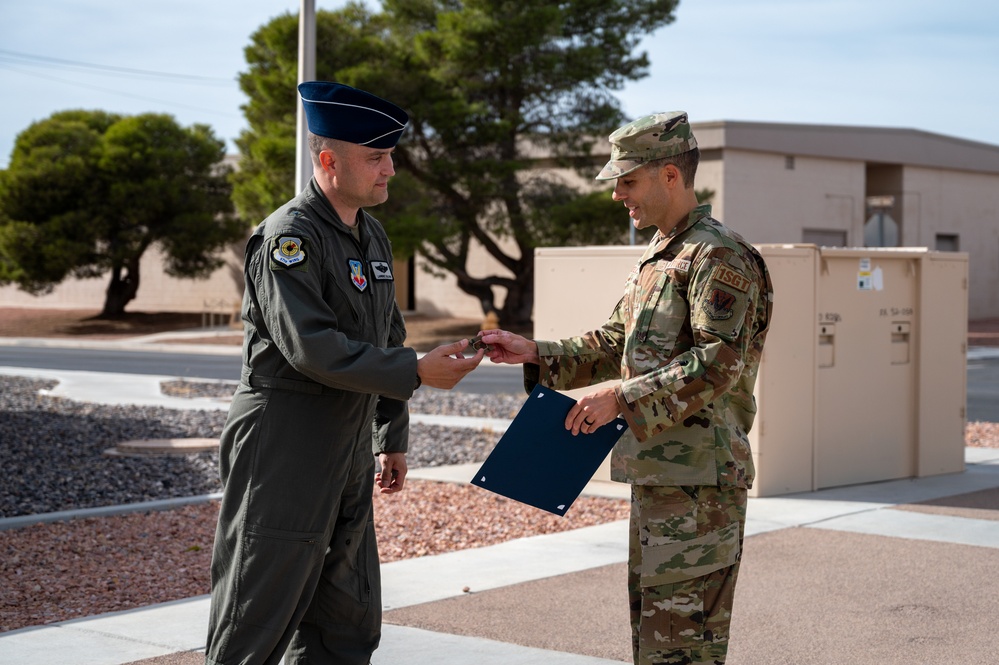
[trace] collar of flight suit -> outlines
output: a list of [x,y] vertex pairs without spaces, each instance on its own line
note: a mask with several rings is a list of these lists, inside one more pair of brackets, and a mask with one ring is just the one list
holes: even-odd
[[[320,219],[329,224],[336,230],[349,236],[354,237],[351,228],[344,223],[317,183],[314,176],[306,188],[306,199],[311,207],[320,213]],[[362,248],[366,248],[368,241],[368,235],[365,222],[367,215],[363,208],[358,210],[356,221],[359,239]]]

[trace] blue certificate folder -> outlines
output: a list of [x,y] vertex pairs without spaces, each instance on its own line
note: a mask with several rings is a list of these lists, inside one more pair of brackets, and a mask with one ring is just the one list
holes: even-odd
[[487,490],[560,516],[565,514],[627,427],[625,420],[618,418],[592,433],[573,436],[563,422],[576,400],[552,389],[536,386],[511,424],[470,482]]

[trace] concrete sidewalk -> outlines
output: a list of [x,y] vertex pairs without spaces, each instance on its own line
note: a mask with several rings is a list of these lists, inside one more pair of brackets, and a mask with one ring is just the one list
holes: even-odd
[[[923,663],[993,664],[999,661],[993,635],[999,598],[999,449],[967,448],[965,473],[919,479],[892,481],[776,497],[750,499],[745,553],[733,621],[729,665],[808,664],[908,665]],[[373,664],[442,665],[583,665],[631,661],[626,590],[627,524],[617,522],[563,533],[522,539],[488,547],[383,564],[385,623],[382,645],[372,660]],[[27,665],[184,665],[201,663],[208,608],[207,596],[0,634],[0,663]],[[90,401],[99,401],[98,384],[135,398],[154,399],[123,378],[71,376],[62,371],[58,394],[79,399],[75,384]],[[410,477],[467,483],[476,465],[410,471]],[[590,483],[587,493],[626,497],[628,487],[611,483]],[[40,375],[16,368],[0,368],[0,373]],[[150,377],[131,377],[142,384],[152,391]]]

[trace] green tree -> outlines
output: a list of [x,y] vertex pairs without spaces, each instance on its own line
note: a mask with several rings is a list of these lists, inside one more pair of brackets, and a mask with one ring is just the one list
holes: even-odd
[[[621,242],[627,235],[627,217],[606,191],[595,192],[566,176],[574,169],[588,181],[599,166],[591,155],[594,145],[625,120],[614,93],[627,82],[647,75],[648,56],[634,52],[641,38],[672,21],[677,0],[596,0],[520,2],[509,0],[383,0],[380,14],[355,4],[337,12],[317,13],[317,78],[342,82],[375,92],[408,109],[413,120],[397,151],[397,171],[389,201],[378,213],[402,256],[419,250],[431,265],[456,276],[458,286],[509,323],[528,322],[533,304],[534,248],[543,245]],[[235,183],[237,204],[245,217],[261,218],[293,194],[295,85],[297,18],[286,14],[259,29],[246,51],[249,71],[241,76],[241,85],[250,100],[246,107],[249,129],[239,138],[244,160]],[[504,268],[501,274],[477,276],[468,256],[473,238]],[[503,305],[498,309],[496,289],[506,290]]]
[[142,255],[154,243],[161,245],[167,258],[166,273],[178,277],[206,277],[222,264],[217,251],[244,235],[244,226],[234,217],[228,168],[221,165],[225,146],[206,125],[181,128],[170,115],[149,114],[127,117],[96,111],[75,110],[59,112],[26,128],[17,138],[8,169],[0,173],[0,260],[0,283],[16,283],[22,290],[35,294],[46,293],[69,276],[91,278],[111,273],[101,317],[119,316],[136,295],[140,284],[139,266]]

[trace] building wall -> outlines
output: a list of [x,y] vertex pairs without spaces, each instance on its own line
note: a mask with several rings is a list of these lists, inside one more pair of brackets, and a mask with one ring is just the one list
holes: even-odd
[[[242,295],[242,243],[224,252],[226,264],[205,280],[177,279],[166,275],[162,253],[155,245],[145,253],[140,263],[140,283],[136,299],[127,305],[126,311],[208,312],[229,314],[237,307]],[[13,307],[61,309],[102,309],[110,276],[105,275],[99,278],[85,279],[69,279],[55,287],[52,293],[40,296],[33,296],[18,289],[15,285],[0,286],[0,306]]]
[[[723,195],[724,183],[724,166],[722,160],[716,157],[706,158],[703,153],[695,178],[695,190],[712,190],[714,194],[709,202],[712,207],[712,215],[719,219],[724,219],[725,209],[725,203]],[[714,151],[720,158],[720,151]]]
[[865,164],[861,162],[725,149],[723,160],[723,176],[719,199],[721,203],[714,208],[715,217],[753,243],[800,243],[804,241],[803,229],[846,231],[848,245],[862,244],[863,210],[865,191]]
[[958,236],[958,251],[969,253],[969,316],[971,320],[999,317],[999,175],[994,175],[927,168],[906,167],[904,171],[902,201],[904,207],[902,229],[904,245],[936,248],[937,234],[954,234]]

